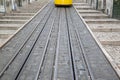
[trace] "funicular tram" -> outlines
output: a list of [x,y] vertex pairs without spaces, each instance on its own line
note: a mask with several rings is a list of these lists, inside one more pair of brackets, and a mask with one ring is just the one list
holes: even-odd
[[54,0],[55,7],[56,6],[72,6],[72,0]]

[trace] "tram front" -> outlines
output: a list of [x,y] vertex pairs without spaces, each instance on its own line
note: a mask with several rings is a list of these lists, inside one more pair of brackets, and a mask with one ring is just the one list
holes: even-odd
[[54,4],[57,6],[72,6],[72,0],[54,0]]

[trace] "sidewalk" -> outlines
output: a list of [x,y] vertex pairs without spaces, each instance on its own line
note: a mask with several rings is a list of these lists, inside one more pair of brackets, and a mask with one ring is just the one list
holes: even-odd
[[[37,0],[39,1],[34,1],[33,3],[26,5],[25,5],[22,7],[17,11],[12,12],[10,13],[6,13],[5,16],[0,16],[0,47],[4,44],[13,36],[23,27],[25,27],[23,26],[27,23],[25,22],[29,22],[33,16],[35,16],[40,9],[46,4],[50,1],[48,0]],[[3,37],[4,36],[6,37]]]
[[100,11],[95,10],[90,7],[92,6],[90,6],[86,3],[75,3],[74,5],[78,12],[82,17],[88,26],[92,31],[92,32],[97,39],[98,42],[99,40],[100,46],[102,43],[102,46],[104,53],[110,62],[111,64],[119,75],[120,77],[120,20],[116,19],[110,18],[105,14]]

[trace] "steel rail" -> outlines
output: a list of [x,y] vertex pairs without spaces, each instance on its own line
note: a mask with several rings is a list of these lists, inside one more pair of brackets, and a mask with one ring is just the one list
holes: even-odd
[[[79,46],[81,47],[82,53],[83,58],[87,68],[89,73],[90,77],[91,80],[95,80],[91,69],[89,65],[88,60],[85,54],[85,52],[82,41],[81,42],[81,38],[77,29],[73,24],[73,26],[77,35]],[[72,19],[72,17],[70,18]],[[73,22],[74,21],[72,21],[72,22]]]
[[[24,46],[30,38],[34,32],[35,30],[38,26],[42,20],[42,18],[40,22],[39,22],[31,33],[26,39],[26,41],[25,39],[22,45],[21,45],[19,50],[14,54],[16,55],[13,55],[13,56],[10,60],[2,70],[0,73],[0,77],[3,75],[6,70],[16,57],[20,51]],[[46,6],[48,5],[44,6],[44,8],[42,8],[41,12]],[[49,11],[49,10],[48,9],[48,11]],[[47,12],[46,13],[47,15]],[[45,16],[46,16],[46,15],[45,14]],[[44,16],[43,17],[44,19]],[[30,20],[30,22],[31,22],[31,21]],[[29,23],[29,22],[28,21],[28,23]],[[26,25],[27,25],[27,24],[26,23]]]
[[[56,40],[57,38],[56,42],[56,46],[54,58],[53,65],[52,75],[51,80],[53,80],[54,76],[54,70],[55,66],[56,56],[57,56],[59,55],[55,53],[57,53],[57,47],[60,45],[57,45],[58,41],[60,38],[60,31],[59,33],[60,29],[59,23],[60,17],[60,8],[58,11],[58,15],[57,13],[58,17],[58,24],[57,22],[58,27],[57,32],[58,30],[57,35],[57,36]],[[59,49],[59,48],[58,47],[58,49]]]
[[83,57],[88,69],[90,76],[92,80],[95,80],[93,76],[92,70],[90,68],[87,57],[86,57],[83,45],[80,37],[76,28],[74,27],[76,31],[77,36],[79,41],[79,44],[81,48]]
[[[60,15],[59,9],[57,9],[57,13],[55,21],[53,27],[54,25],[52,32],[51,37],[49,41],[49,44],[47,49],[46,54],[44,61],[42,65],[41,72],[38,80],[45,80],[43,79],[54,80],[52,79],[53,77],[53,73],[54,69],[55,57],[56,53],[55,49],[56,51],[57,42],[58,32],[59,26],[58,28],[59,20],[59,13]],[[51,55],[51,50],[52,51],[55,51],[53,52],[52,53]],[[46,69],[46,67],[48,67],[49,65],[50,67]],[[47,74],[45,73],[47,70]],[[46,79],[45,76],[48,76],[47,77]],[[44,76],[42,75],[43,73],[44,75]],[[51,58],[49,57],[52,56]],[[49,76],[46,75],[48,74]],[[49,74],[48,72],[49,70]]]
[[[67,12],[67,9],[65,9],[66,13],[66,17],[67,25],[67,30],[68,40],[70,51],[69,53],[70,55],[72,66],[72,70],[73,68],[72,73],[73,71],[73,76],[74,80],[78,80],[77,72],[75,71],[77,71],[75,67],[75,60],[73,52],[72,48],[73,50],[72,45],[70,35],[70,28],[69,30],[70,25],[73,25],[69,23],[71,22],[67,21],[69,20],[68,15],[69,14],[71,14]],[[68,14],[67,15],[67,13],[68,13]]]
[[[65,19],[65,28],[67,31],[67,25],[68,27],[67,22],[66,18],[67,20],[66,16],[67,15],[66,12],[65,8],[64,7],[64,13],[61,13],[59,22],[59,26],[58,37],[57,42],[56,55],[55,62],[54,71],[53,80],[57,80],[57,72],[58,66],[57,62],[58,64],[59,51],[60,43],[60,39],[61,27],[60,27],[62,24],[62,15],[65,15],[64,17]],[[73,64],[71,58],[72,58],[71,55],[71,51],[69,47],[69,43],[68,41],[68,45],[67,45],[69,49],[68,48],[68,53],[70,61],[70,67],[72,76],[72,80],[76,80],[75,79],[73,72],[73,65],[72,67]],[[68,34],[68,30],[66,36],[68,37],[69,35]],[[69,40],[70,39],[68,39],[68,40]]]
[[[20,73],[21,73],[22,69],[29,58],[32,51],[37,42],[39,38],[39,37],[43,31],[48,20],[52,12],[52,9],[46,21],[45,20],[45,24],[44,24],[42,29],[37,37],[37,38],[34,43],[30,51],[29,52],[27,57],[22,65],[22,67],[20,68],[19,72],[16,77],[15,80],[19,79],[18,78]],[[48,9],[48,11],[49,11],[49,10]]]
[[[34,80],[38,80],[40,72],[41,72],[41,68],[44,61],[47,49],[49,42],[52,31],[55,20],[56,16],[55,17],[52,22],[52,23],[49,34],[48,33],[47,41],[45,45],[45,47],[43,53],[42,58],[40,62],[39,68],[36,76]],[[55,9],[56,11],[56,8]]]
[[114,61],[111,57],[106,51],[103,47],[102,45],[97,39],[91,30],[88,25],[84,20],[82,16],[80,15],[78,11],[75,7],[76,6],[73,6],[79,16],[80,17],[87,28],[94,39],[98,45],[98,46],[103,52],[103,53],[107,60],[110,64],[111,66],[118,76],[120,79],[120,70]]
[[[69,39],[70,46],[71,54],[73,65],[74,70],[73,68],[74,72],[73,70],[74,74],[75,80],[80,80],[78,78],[76,66],[75,63],[76,65],[75,61],[75,57],[73,48],[72,44],[73,42],[72,41],[72,37],[69,35],[73,33],[70,33],[70,26],[73,31],[74,29],[73,28],[73,24],[72,19],[70,14],[71,14],[69,9],[67,9],[67,13],[69,13],[65,16],[67,16],[68,27]],[[84,65],[84,66],[86,70],[86,66],[84,62],[83,58],[82,56],[82,61]],[[88,76],[88,70],[86,76],[87,74],[87,78]],[[78,43],[78,39],[76,39],[77,41]],[[79,49],[80,50],[81,50],[80,46]],[[89,80],[88,78],[86,79]],[[81,54],[80,53],[80,55],[81,55]]]
[[70,61],[70,65],[72,77],[72,80],[76,80],[76,77],[75,74],[76,76],[75,71],[75,67],[74,69],[75,65],[74,67],[74,61],[72,53],[72,50],[70,37],[70,33],[68,29],[70,28],[68,28],[67,17],[67,12],[65,7],[65,12],[66,24],[67,36],[68,40],[68,44],[67,47],[68,45],[68,50]]
[[[82,60],[86,70],[87,67],[87,76],[89,76],[89,72],[87,66],[83,55],[81,53],[82,57]],[[74,27],[75,32],[76,36],[78,39],[76,39],[79,44],[79,50],[81,50],[79,41],[78,34],[76,31],[76,27],[72,24],[71,23],[72,27]],[[72,17],[73,16],[70,16],[70,17],[71,21],[73,24]],[[71,13],[69,10],[70,14],[71,15]],[[74,55],[74,54],[73,53],[73,55]],[[76,70],[76,69],[75,68],[75,70]],[[77,80],[78,80],[78,79],[77,78]],[[89,79],[88,78],[88,80],[89,80]]]
[[[61,26],[61,16],[59,20],[59,29],[58,28],[57,47],[56,48],[55,64],[54,64],[53,80],[57,80],[57,69],[58,69],[58,65],[57,64],[58,63],[58,55],[59,55],[59,45],[60,45],[60,41],[59,40],[60,40],[60,33],[62,32],[60,31],[60,26]],[[60,15],[59,15],[60,16]]]
[[[106,62],[107,60],[113,70],[114,72],[115,70],[115,73],[120,80],[120,70],[119,70],[117,65],[115,64],[113,60],[110,56],[109,54],[108,56],[108,54],[105,49],[104,49],[100,43],[94,35],[93,33],[87,24],[84,20],[82,16],[80,15],[78,11],[75,7],[74,5],[73,8],[74,8],[76,12],[79,17],[79,19],[80,17],[83,23],[86,27],[93,38],[93,39],[103,53],[104,57],[105,55]],[[91,78],[95,79],[94,78],[93,73],[92,75],[91,73]],[[91,71],[91,70],[90,69],[90,71]]]

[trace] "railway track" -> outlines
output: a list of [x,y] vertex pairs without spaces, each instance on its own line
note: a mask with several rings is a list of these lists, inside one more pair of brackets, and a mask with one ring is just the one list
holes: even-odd
[[0,66],[0,80],[119,80],[119,78],[107,60],[102,51],[99,47],[81,19],[73,7],[65,8],[64,7],[60,8],[60,7],[56,8],[52,3],[50,3],[34,18],[20,31],[4,46],[0,49],[0,61],[1,59]]
[[[2,75],[12,62],[17,56],[18,54],[21,55],[20,53],[22,49],[26,50],[24,53],[24,55],[22,57],[27,54],[25,54],[26,53],[30,53],[29,52],[30,51],[32,47],[31,44],[32,46],[35,42],[39,34],[40,30],[42,31],[43,27],[42,29],[42,25],[44,28],[44,24],[42,23],[45,23],[46,19],[46,17],[47,19],[49,15],[46,16],[47,13],[50,8],[46,7],[48,8],[44,10],[40,13],[42,14],[40,14],[31,21],[28,26],[25,27],[24,30],[20,30],[22,31],[26,31],[25,32],[29,30],[30,32],[25,33],[21,32],[17,33],[16,37],[15,37],[12,39],[11,38],[11,42],[10,42],[12,46],[12,49],[8,49],[10,50],[7,52],[6,50],[6,46],[4,50],[4,46],[2,51],[1,49],[1,53],[5,51],[6,55],[5,53],[3,56],[1,54],[1,59],[5,54],[6,56],[7,57],[3,57],[5,58],[1,60],[4,61],[4,59],[7,60],[7,58],[9,62],[7,64],[7,61],[5,65],[5,62],[2,67],[1,65],[1,75]],[[17,38],[18,41],[22,41],[20,43],[16,43],[14,42],[18,42],[14,39],[15,38]],[[25,49],[25,47],[28,48],[29,51],[28,51]],[[24,36],[21,40],[22,35],[24,35]],[[41,20],[44,18],[45,18],[45,20]],[[9,52],[9,55],[7,55],[8,52]],[[17,47],[15,46],[20,45]],[[32,42],[33,39],[34,42]],[[15,49],[16,47],[17,49],[18,50]],[[5,45],[8,46],[9,46],[9,45]],[[39,25],[39,29],[38,27]],[[7,43],[9,44],[9,42]],[[42,15],[44,16],[41,16]],[[36,21],[37,20],[39,21]],[[34,37],[31,37],[32,36]]]
[[83,3],[75,3],[74,6],[81,17],[81,19],[82,17],[86,25],[90,30],[92,34],[96,40],[97,42],[104,52],[104,53],[114,68],[120,77],[120,59],[119,61],[120,55],[120,46],[119,42],[120,44],[119,33],[120,35],[119,30],[120,32],[119,28],[119,24],[120,20],[115,19],[111,18],[109,18],[109,16],[100,11],[95,10],[91,8],[91,5],[90,7],[88,3],[81,2]]

